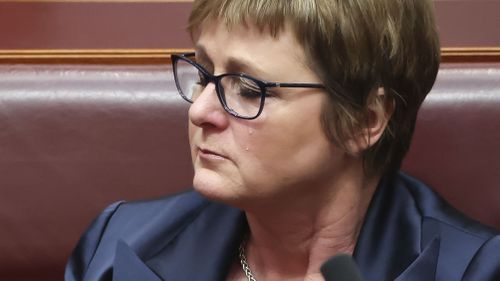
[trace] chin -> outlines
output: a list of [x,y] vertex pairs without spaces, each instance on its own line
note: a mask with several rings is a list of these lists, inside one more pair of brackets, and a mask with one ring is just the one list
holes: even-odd
[[213,171],[206,169],[197,169],[194,176],[193,181],[193,185],[195,190],[205,197],[211,200],[221,202],[230,205],[239,205],[237,204],[241,199],[241,188],[238,188],[233,182]]

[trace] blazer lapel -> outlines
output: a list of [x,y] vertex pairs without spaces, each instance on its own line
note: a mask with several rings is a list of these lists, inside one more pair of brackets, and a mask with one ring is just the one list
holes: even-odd
[[201,280],[208,281],[223,280],[230,266],[237,256],[237,250],[241,240],[248,231],[244,213],[239,210],[217,203],[210,203],[197,216],[191,217],[191,221],[175,232],[171,232],[167,240],[156,239],[156,245],[161,248],[153,253],[144,249],[145,247],[136,246],[137,243],[128,244],[123,239],[117,242],[113,267],[113,281],[170,281]]
[[429,280],[427,281],[435,280],[436,276],[436,272],[437,260],[439,255],[440,243],[440,238],[435,238],[430,245],[426,248],[422,252],[412,264],[400,275],[394,281],[412,281]]
[[230,266],[237,256],[237,251],[239,244],[246,233],[248,229],[244,215],[241,211],[219,204],[210,204],[205,210],[173,239],[159,252],[145,261],[145,264],[160,277],[167,281],[201,280],[208,281],[223,280],[228,271]]
[[184,229],[179,232],[164,248],[152,257],[143,257],[123,241],[117,242],[113,271],[113,281],[169,281],[200,280],[208,281],[223,280],[231,264],[236,257],[239,244],[248,230],[245,217],[241,211],[219,204],[213,204],[208,207]]
[[121,240],[117,242],[117,246],[113,269],[113,281],[135,281],[139,280],[144,281],[162,281],[165,279],[162,279],[153,272],[136,254],[126,243]]

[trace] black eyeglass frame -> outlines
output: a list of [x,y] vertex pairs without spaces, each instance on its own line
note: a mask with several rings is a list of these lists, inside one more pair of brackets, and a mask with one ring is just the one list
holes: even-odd
[[[197,68],[204,76],[204,77],[208,83],[214,83],[218,98],[225,111],[235,117],[248,120],[256,119],[262,112],[264,106],[267,88],[312,88],[325,89],[324,84],[314,83],[293,83],[271,82],[263,81],[244,73],[225,73],[218,75],[213,75],[196,62],[187,57],[194,57],[196,53],[192,52],[191,53],[177,54],[172,54],[171,57],[175,83],[178,91],[182,98],[188,102],[193,103],[193,101],[183,94],[177,76],[177,61],[182,60]],[[236,76],[251,80],[259,86],[261,94],[259,110],[255,116],[249,117],[240,115],[232,109],[228,107],[223,92],[223,88],[220,82],[222,78],[227,76]]]

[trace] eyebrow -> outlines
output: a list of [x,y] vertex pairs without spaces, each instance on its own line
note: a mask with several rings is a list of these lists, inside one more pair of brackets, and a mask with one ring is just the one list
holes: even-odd
[[204,46],[198,44],[197,43],[195,47],[196,61],[198,63],[205,67],[208,66],[212,66],[213,64],[211,59],[206,50]]
[[[254,77],[261,77],[267,73],[262,69],[243,59],[233,57],[229,57],[225,63],[225,69],[227,73],[243,73],[248,74]],[[208,64],[213,67],[213,61],[208,54],[205,47],[200,44],[196,44],[195,48],[196,54],[196,59],[202,64]]]
[[239,59],[232,57],[230,57],[227,62],[226,66],[228,71],[231,72],[241,72],[252,75],[253,76],[261,77],[265,72],[249,63],[244,60]]

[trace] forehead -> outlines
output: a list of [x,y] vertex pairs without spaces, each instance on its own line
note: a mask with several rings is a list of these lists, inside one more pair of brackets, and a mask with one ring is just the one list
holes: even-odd
[[293,73],[307,71],[307,60],[303,49],[297,40],[290,27],[287,24],[275,37],[267,30],[261,30],[256,25],[249,23],[234,25],[230,27],[218,20],[212,20],[207,22],[199,29],[200,33],[196,42],[197,59],[206,60],[205,63],[210,63],[215,69],[215,71],[226,71],[225,66],[231,61],[238,61],[244,64],[253,66],[265,75],[267,80],[278,79],[293,78]]

